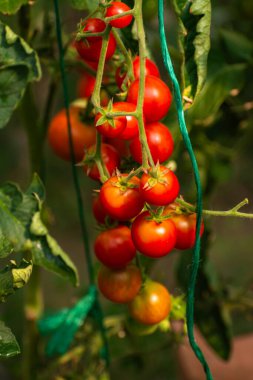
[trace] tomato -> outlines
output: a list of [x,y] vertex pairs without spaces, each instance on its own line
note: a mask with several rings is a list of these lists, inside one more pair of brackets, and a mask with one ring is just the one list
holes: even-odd
[[98,196],[94,197],[92,203],[92,208],[93,214],[98,223],[103,224],[105,224],[106,217],[108,216],[106,211],[103,206],[100,199],[100,198],[99,194]]
[[[159,161],[160,164],[165,161],[170,157],[173,152],[174,144],[172,136],[168,128],[163,124],[159,122],[155,122],[153,123],[147,124],[145,128],[146,132],[147,140],[150,151],[155,164]],[[135,137],[130,144],[130,151],[134,160],[141,164],[142,162],[142,157],[141,144],[138,137]]]
[[[112,175],[116,168],[119,167],[120,162],[120,158],[118,153],[115,148],[108,144],[106,144],[102,143],[101,149],[101,153],[102,159],[110,175]],[[83,168],[84,172],[91,178],[95,180],[100,180],[100,177],[98,169],[96,164],[92,161],[91,163],[86,163]],[[88,153],[90,154],[95,151],[95,144],[88,149]],[[86,154],[83,158],[85,159]]]
[[[118,136],[123,132],[126,127],[127,123],[127,120],[125,116],[114,117],[113,119],[106,119],[103,123],[99,125],[100,119],[102,120],[103,116],[100,112],[95,117],[95,125],[99,133],[100,133],[104,136],[110,138],[114,138]],[[118,110],[115,106],[116,105],[113,105],[111,110],[112,112]]]
[[[143,110],[145,117],[147,123],[158,121],[164,117],[167,113],[170,107],[172,100],[172,95],[169,88],[167,86],[162,80],[154,76],[149,76],[149,75],[145,77],[145,84],[144,99]],[[131,103],[137,104],[139,88],[139,79],[136,79],[130,86],[128,93],[127,101]]]
[[118,303],[129,303],[137,294],[141,288],[142,280],[140,271],[135,265],[130,265],[125,268],[118,270],[114,270],[105,267],[101,267],[98,274],[98,286],[102,294],[108,299],[113,302]]
[[[96,36],[94,37],[88,37],[83,40],[75,41],[75,47],[81,57],[85,60],[98,62],[99,60],[102,44],[102,36]],[[85,32],[89,31],[94,33],[103,32],[106,27],[106,25],[103,20],[96,18],[90,18],[85,21],[83,31]],[[110,33],[109,38],[108,46],[106,56],[106,60],[110,59],[114,53],[116,48],[116,41],[112,33]]]
[[[96,139],[96,129],[88,124],[81,121],[80,115],[81,109],[77,107],[70,107],[69,111],[70,113],[70,118],[72,137],[74,150],[75,160],[76,162],[80,162],[82,159],[84,154],[84,150],[94,144]],[[63,109],[55,115],[52,119],[49,126],[48,133],[48,137],[49,143],[55,154],[65,160],[71,160],[69,145],[68,128],[67,118],[65,109]]]
[[112,177],[105,182],[102,186],[100,193],[100,198],[103,205],[108,214],[113,218],[117,220],[125,221],[133,218],[140,213],[144,205],[144,202],[140,194],[139,190],[139,186],[140,182],[139,178],[134,176],[127,183],[123,180],[127,177],[127,174],[123,174],[120,176],[116,176]]
[[95,253],[97,258],[106,266],[112,269],[118,269],[123,268],[134,258],[136,254],[136,250],[131,237],[131,233],[130,229],[126,226],[121,225],[117,227],[101,232],[97,237],[95,241],[94,248]]
[[[106,12],[106,17],[111,17],[125,12],[130,10],[131,8],[129,7],[125,4],[121,2],[116,1],[111,3]],[[112,27],[119,28],[124,28],[130,24],[133,18],[133,16],[131,15],[126,15],[128,16],[123,16],[117,19],[113,20],[109,22]]]
[[[196,225],[196,213],[188,214],[175,214],[173,211],[177,205],[173,204],[165,208],[164,215],[173,213],[170,219],[174,224],[176,228],[176,241],[175,248],[183,250],[189,249],[193,248],[195,243]],[[204,229],[204,224],[202,220],[200,232],[200,236],[202,236]]]
[[153,258],[158,258],[167,255],[175,247],[176,239],[176,228],[173,222],[169,219],[162,220],[158,222],[154,219],[148,211],[144,211],[135,219],[132,225],[131,231],[132,239],[137,250],[144,255]]
[[[137,119],[133,116],[126,116],[126,126],[124,130],[122,131],[118,137],[125,140],[128,140],[138,136],[138,123]],[[131,103],[125,102],[116,102],[118,103],[114,103],[113,108],[115,111],[121,111],[132,112],[136,110],[136,105]]]
[[81,77],[78,83],[78,96],[81,98],[89,98],[92,94],[94,90],[95,82],[95,77],[90,74],[86,72],[83,72]]
[[138,295],[133,299],[129,305],[130,316],[140,323],[147,325],[151,325],[159,323],[166,318],[169,314],[171,310],[171,303],[172,305],[171,297],[167,289],[160,283],[149,280],[147,280]]
[[[155,63],[151,60],[147,58],[146,57],[145,64],[145,76],[150,75],[160,78],[160,75],[159,70]],[[119,67],[116,71],[115,75],[115,79],[117,84],[120,89],[122,89],[122,84],[124,80],[126,75],[126,71],[124,71],[124,69],[122,73],[122,67]],[[140,77],[140,57],[136,56],[133,61],[133,66],[134,78],[137,79]]]
[[130,154],[129,147],[127,143],[127,140],[124,140],[120,138],[107,138],[106,141],[108,143],[114,147],[118,152],[121,158],[127,158]]
[[148,173],[144,173],[141,178],[140,185],[140,191],[144,200],[148,203],[154,205],[159,206],[163,206],[168,204],[174,201],[178,195],[179,191],[179,183],[177,178],[175,174],[169,169],[163,166],[159,166],[158,168],[154,169],[150,169]]

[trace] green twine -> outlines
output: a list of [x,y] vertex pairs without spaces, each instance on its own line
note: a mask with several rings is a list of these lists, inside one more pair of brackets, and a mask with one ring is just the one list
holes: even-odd
[[68,128],[69,145],[71,156],[71,163],[73,180],[76,194],[78,210],[85,255],[88,268],[90,286],[87,294],[71,308],[62,310],[53,315],[41,319],[38,323],[39,330],[43,334],[52,334],[46,349],[47,354],[51,356],[55,354],[64,354],[70,346],[78,329],[82,324],[89,313],[92,313],[98,324],[104,345],[102,349],[101,355],[105,360],[108,367],[109,363],[109,353],[107,340],[105,330],[103,323],[103,313],[98,298],[95,283],[95,276],[92,261],[89,243],[87,226],[85,221],[81,189],[75,161],[73,142],[71,130],[71,124],[70,120],[68,86],[65,72],[64,53],[61,30],[61,24],[58,0],[54,0],[56,24],[57,39],[59,51],[59,58],[64,97],[64,101],[66,112]]
[[159,28],[162,52],[164,63],[172,81],[177,111],[180,130],[187,150],[190,157],[194,173],[194,177],[197,191],[197,211],[196,234],[196,240],[193,253],[190,281],[188,287],[186,317],[187,315],[187,328],[189,341],[196,356],[201,363],[205,371],[207,380],[213,380],[212,374],[203,354],[196,341],[194,335],[194,305],[195,289],[200,258],[200,232],[202,216],[202,191],[200,177],[197,163],[187,129],[185,121],[180,88],[173,67],[167,45],[164,23],[164,0],[158,0],[159,4]]

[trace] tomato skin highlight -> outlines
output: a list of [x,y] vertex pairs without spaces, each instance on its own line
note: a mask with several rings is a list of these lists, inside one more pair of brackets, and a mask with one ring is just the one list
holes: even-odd
[[147,325],[153,325],[159,323],[167,317],[170,313],[172,304],[170,295],[167,289],[160,283],[149,280],[148,279],[136,297],[135,297],[129,305],[129,310],[131,317],[140,323]]
[[[169,88],[167,86],[161,79],[154,76],[145,76],[145,84],[144,99],[143,110],[145,118],[147,123],[158,121],[164,117],[167,113],[171,105],[172,99],[172,95]],[[139,85],[139,79],[137,79],[130,85],[128,93],[127,101],[131,103],[137,104],[138,99]]]
[[131,233],[130,229],[126,226],[119,226],[114,228],[101,232],[97,237],[94,244],[94,249],[97,259],[104,265],[112,269],[120,269],[125,267],[134,258],[136,254],[136,250],[131,237]]
[[[173,215],[173,204],[165,208],[164,214],[171,214],[172,211],[172,216],[170,219],[174,224],[176,228],[176,241],[175,248],[182,250],[192,249],[195,243],[196,223],[196,213],[190,214],[191,215],[183,214],[179,215],[175,214]],[[200,236],[202,236],[204,231],[204,223],[202,220],[200,232]]]
[[[140,213],[144,205],[144,202],[141,196],[139,191],[139,187],[140,181],[138,177],[132,177],[128,182],[129,186],[135,186],[132,188],[125,186],[120,186],[119,178],[115,176],[109,179],[103,184],[101,189],[100,194],[101,201],[105,209],[109,215],[116,220],[125,221],[129,220],[133,218]],[[120,178],[128,176],[127,174],[123,174]]]
[[[172,155],[174,147],[174,142],[171,134],[169,130],[165,125],[160,122],[153,122],[155,123],[146,124],[145,128],[147,139],[148,145],[150,149],[151,154],[155,164],[159,161],[159,163],[162,163],[168,159]],[[142,164],[142,156],[141,145],[139,137],[135,137],[130,144],[130,151],[134,160],[140,164]]]
[[176,228],[173,222],[169,219],[163,220],[159,223],[152,219],[150,214],[148,211],[144,211],[135,219],[132,225],[131,231],[132,239],[137,250],[144,255],[153,258],[157,258],[165,256],[170,253],[175,246],[176,242]]
[[[120,158],[118,153],[116,149],[112,146],[111,145],[102,143],[101,146],[101,154],[102,160],[108,171],[111,176],[115,170],[119,165],[120,163]],[[99,181],[100,181],[100,176],[99,171],[96,164],[94,162],[90,165],[86,163],[83,167],[83,171],[86,172],[84,173],[94,180]],[[95,144],[88,149],[88,153],[94,152],[96,147]],[[83,158],[85,159],[86,154]]]
[[[82,159],[84,154],[84,150],[88,148],[95,143],[96,139],[96,131],[94,127],[82,122],[79,115],[81,110],[80,108],[71,106],[69,110],[72,136],[74,150],[75,162],[80,162]],[[68,125],[66,113],[66,109],[61,109],[52,119],[49,125],[48,134],[48,140],[51,147],[57,156],[70,162],[71,158],[69,146]]]
[[150,174],[152,171],[151,169],[148,173],[144,173],[141,178],[140,185],[140,191],[143,198],[146,202],[152,205],[160,206],[164,206],[169,204],[175,200],[179,193],[180,186],[178,180],[176,176],[172,171],[167,168],[163,166],[159,166],[158,171],[158,180]]
[[[122,2],[119,2],[115,1],[110,4],[110,7],[108,7],[106,13],[106,17],[110,17],[129,11],[131,8],[129,6]],[[109,22],[112,27],[119,28],[124,28],[129,25],[132,21],[133,17],[132,15],[126,15],[128,16],[123,16],[117,19],[113,20],[112,20]]]
[[142,281],[140,270],[135,266],[131,264],[126,267],[126,268],[118,270],[112,270],[105,267],[101,267],[98,273],[98,285],[99,289],[104,296],[106,298],[113,302],[118,303],[128,303],[136,296],[139,291],[141,287]]
[[[131,139],[139,135],[138,123],[137,119],[133,116],[126,116],[126,126],[124,130],[120,133],[118,137],[122,139],[127,140]],[[134,112],[136,109],[136,105],[131,103],[125,102],[117,102],[116,104],[115,102],[113,107],[115,111],[119,111]]]

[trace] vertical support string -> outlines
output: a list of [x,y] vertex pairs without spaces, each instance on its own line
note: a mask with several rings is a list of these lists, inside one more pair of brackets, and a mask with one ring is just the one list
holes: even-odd
[[195,289],[199,265],[200,259],[200,244],[201,240],[200,236],[200,232],[202,217],[202,190],[198,166],[186,125],[181,95],[180,87],[175,74],[173,66],[168,49],[166,38],[164,23],[164,0],[158,0],[159,8],[159,29],[162,53],[165,66],[170,76],[173,86],[174,94],[176,105],[179,125],[183,140],[189,155],[193,169],[197,193],[197,210],[196,233],[196,239],[193,254],[190,278],[188,286],[186,315],[187,319],[187,331],[190,344],[196,356],[202,365],[206,374],[206,380],[213,380],[212,374],[203,354],[194,337],[194,309]]

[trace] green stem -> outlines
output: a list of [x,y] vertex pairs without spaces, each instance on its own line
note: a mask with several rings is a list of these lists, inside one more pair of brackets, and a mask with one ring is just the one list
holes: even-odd
[[126,16],[130,15],[134,15],[135,14],[135,10],[134,8],[128,11],[118,14],[108,17],[107,17],[103,20],[107,23],[109,23],[109,22],[120,18]]
[[101,136],[97,131],[96,138],[96,150],[93,158],[98,168],[99,173],[101,182],[105,182],[109,177],[109,174],[106,167],[105,166],[101,156],[101,149],[102,141]]
[[136,264],[139,269],[141,273],[142,281],[143,285],[146,281],[147,277],[146,275],[144,266],[143,266],[141,261],[140,254],[138,253],[136,253],[136,258],[135,256],[136,262]]
[[121,50],[125,58],[128,70],[128,71],[127,75],[131,82],[132,80],[133,82],[134,78],[133,65],[132,58],[125,46],[118,32],[114,27],[112,30],[112,32],[113,34],[117,43],[118,48]]

